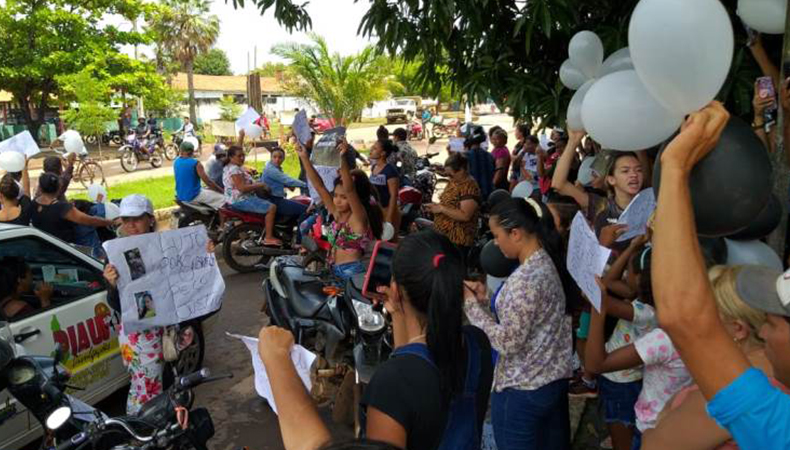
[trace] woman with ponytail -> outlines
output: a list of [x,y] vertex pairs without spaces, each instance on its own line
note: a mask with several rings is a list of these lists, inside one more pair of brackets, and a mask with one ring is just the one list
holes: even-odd
[[491,365],[491,347],[484,333],[475,327],[462,327],[463,276],[466,272],[460,252],[446,237],[431,230],[426,230],[408,236],[399,244],[392,261],[392,282],[384,292],[386,299],[384,305],[392,319],[395,350],[392,357],[378,367],[362,398],[363,412],[363,429],[367,438],[383,441],[408,450],[435,449],[442,443],[447,446],[445,431],[450,401],[464,389],[467,364],[467,337],[472,336],[479,351],[479,374],[475,404],[477,439],[479,441],[493,375]]
[[489,224],[497,245],[506,257],[519,259],[520,265],[506,280],[493,307],[485,294],[485,285],[469,283],[465,292],[464,310],[471,323],[486,332],[494,350],[498,352],[491,405],[494,436],[498,450],[544,449],[561,450],[570,448],[569,412],[568,407],[568,380],[572,375],[571,299],[578,298],[578,289],[567,270],[561,239],[555,227],[552,215],[546,206],[532,199],[510,198],[496,205],[491,214]]

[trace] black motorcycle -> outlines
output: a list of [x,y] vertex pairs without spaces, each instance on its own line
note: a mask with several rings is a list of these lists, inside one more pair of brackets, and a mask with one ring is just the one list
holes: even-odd
[[[164,154],[166,159],[170,160],[174,160],[179,155],[179,151],[180,145],[183,141],[185,137],[182,131],[181,133],[174,133],[172,134],[170,143],[165,144],[162,138],[162,144],[164,148]],[[198,146],[195,150],[195,154],[199,156],[202,154],[202,140],[201,136],[195,136],[198,141]]]
[[[191,409],[194,398],[191,389],[200,384],[232,376],[211,377],[207,368],[186,376],[177,378],[170,388],[147,403],[136,415],[114,418],[109,418],[99,411],[64,393],[70,376],[59,364],[61,352],[57,350],[54,358],[35,356],[15,356],[10,343],[0,338],[0,391],[8,387],[11,394],[35,416],[48,432],[46,447],[61,450],[79,449],[91,444],[93,448],[120,450],[133,449],[155,450],[160,449],[189,449],[206,450],[206,443],[215,433],[209,412],[204,408]],[[10,417],[0,417],[1,423]]]
[[[103,145],[107,145],[112,144],[119,146],[123,144],[123,138],[122,134],[120,130],[111,130],[106,132],[101,135],[101,141]],[[85,137],[85,142],[90,145],[95,145],[99,142],[95,135],[90,135]]]
[[190,202],[184,202],[174,199],[179,208],[174,211],[171,215],[171,229],[177,229],[202,224],[206,227],[209,238],[217,244],[220,240],[221,232],[219,211],[206,204]]

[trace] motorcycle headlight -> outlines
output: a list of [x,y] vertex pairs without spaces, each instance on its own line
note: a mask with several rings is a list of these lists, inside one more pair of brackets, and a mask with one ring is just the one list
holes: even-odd
[[386,322],[382,314],[373,310],[372,305],[352,299],[352,303],[356,314],[358,323],[361,330],[366,332],[373,333],[380,331],[385,327]]

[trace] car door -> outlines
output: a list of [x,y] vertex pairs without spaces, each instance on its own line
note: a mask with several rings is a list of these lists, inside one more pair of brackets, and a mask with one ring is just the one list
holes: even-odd
[[[0,241],[0,257],[19,257],[29,267],[33,274],[34,284],[46,282],[53,286],[54,292],[50,307],[7,318],[18,348],[28,355],[53,355],[58,343],[63,351],[63,365],[74,375],[68,384],[85,390],[70,393],[92,404],[109,394],[125,382],[126,373],[120,360],[117,332],[107,300],[100,265],[64,244],[35,234],[27,234]],[[0,429],[0,436],[10,436],[5,424]],[[37,424],[31,415],[28,419],[30,429],[36,428]],[[4,442],[0,442],[0,448],[5,448]],[[36,302],[32,295],[31,302]]]

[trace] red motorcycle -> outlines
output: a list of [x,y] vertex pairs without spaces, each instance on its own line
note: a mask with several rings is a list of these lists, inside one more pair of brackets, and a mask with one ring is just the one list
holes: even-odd
[[423,125],[420,121],[415,119],[411,121],[411,122],[407,124],[407,140],[415,140],[422,141],[425,137]]
[[[264,245],[265,229],[265,215],[240,211],[224,206],[219,212],[222,225],[222,233],[219,239],[222,243],[222,254],[229,266],[238,272],[248,272],[258,269],[267,269],[273,257],[297,254],[296,243],[296,229],[298,217],[292,216],[278,217],[275,224],[274,235],[283,242],[283,247],[273,247]],[[290,200],[306,205],[310,204],[310,197],[299,196]]]

